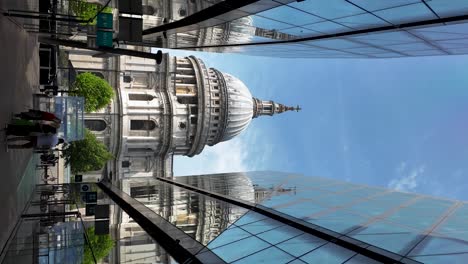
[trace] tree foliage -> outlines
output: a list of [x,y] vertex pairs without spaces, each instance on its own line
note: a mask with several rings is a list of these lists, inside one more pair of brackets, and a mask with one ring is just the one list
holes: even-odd
[[71,172],[74,174],[102,169],[107,161],[113,158],[112,154],[108,151],[105,145],[98,140],[97,140],[96,136],[86,129],[85,132],[85,139],[78,141],[74,141],[62,152],[62,156],[65,160],[65,166],[71,166]]
[[89,72],[87,72],[78,74],[74,83],[72,87],[72,94],[85,97],[85,112],[91,112],[96,111],[103,108],[109,104],[114,96],[114,92],[112,88],[107,81]]
[[111,249],[114,247],[115,241],[113,241],[109,234],[103,235],[96,235],[94,226],[86,229],[86,233],[93,251],[91,253],[91,248],[85,244],[84,253],[83,264],[95,264],[92,253],[93,253],[97,261],[99,261],[108,255]]
[[[95,3],[90,3],[85,0],[73,0],[69,2],[69,7],[75,15],[79,17],[82,20],[88,21],[93,18],[93,21],[80,23],[84,25],[88,24],[91,25],[95,25],[97,22],[97,18],[95,18],[96,14],[102,9],[102,5]],[[112,9],[110,7],[106,7],[102,12],[103,13],[112,13]]]

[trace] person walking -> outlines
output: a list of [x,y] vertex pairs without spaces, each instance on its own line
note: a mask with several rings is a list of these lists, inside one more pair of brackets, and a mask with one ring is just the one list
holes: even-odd
[[[38,123],[33,122],[29,120],[21,119],[14,119],[11,124],[8,125],[6,129],[6,135],[25,136],[32,136],[36,134],[53,134],[57,133],[57,127],[55,126],[56,122],[53,122],[54,125]],[[51,121],[46,121],[49,122]]]
[[59,144],[62,144],[66,141],[62,138],[60,138],[55,134],[41,134],[43,135],[31,136],[23,136],[6,139],[8,143],[20,141],[28,141],[28,143],[20,144],[8,144],[8,148],[11,149],[26,149],[30,148],[43,149],[49,149],[54,147]]
[[28,112],[21,112],[20,114],[16,114],[15,116],[21,119],[32,120],[37,120],[52,121],[58,124],[62,123],[61,122],[61,119],[56,116],[55,114],[48,112],[37,110],[31,109],[30,108]]

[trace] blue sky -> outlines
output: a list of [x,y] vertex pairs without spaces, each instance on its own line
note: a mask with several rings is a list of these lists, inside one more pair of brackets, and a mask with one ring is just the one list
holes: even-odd
[[305,175],[329,177],[358,183],[457,199],[468,200],[468,195],[465,191],[468,175],[468,56],[452,56],[373,60],[357,59],[283,59],[237,55],[170,51],[172,55],[186,55],[193,54],[203,59],[207,65],[236,76],[248,86],[255,97],[269,99],[289,105],[300,104],[303,109],[300,113],[290,112],[272,117],[263,117],[253,120],[247,130],[233,140],[206,148],[202,154],[193,158],[177,157],[174,163],[175,175],[261,170],[274,170],[301,173]]

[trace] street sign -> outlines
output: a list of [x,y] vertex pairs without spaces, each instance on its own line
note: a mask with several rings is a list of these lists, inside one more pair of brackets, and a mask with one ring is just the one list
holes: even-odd
[[75,175],[75,182],[82,182],[82,179],[83,175]]
[[98,30],[97,33],[96,45],[99,47],[113,47],[113,33],[112,31],[108,31]]
[[86,204],[85,215],[87,216],[91,216],[95,215],[96,204]]
[[95,212],[95,219],[108,219],[109,217],[110,209],[109,204],[99,204],[101,205],[96,205]]
[[143,15],[143,9],[142,0],[134,0],[130,1],[126,0],[119,0],[118,3],[119,12],[122,13],[139,15]]
[[89,203],[96,203],[97,201],[97,192],[87,192],[85,198],[86,196],[85,200],[87,200],[84,202]]
[[143,19],[141,18],[124,17],[120,16],[119,19],[119,40],[129,41],[136,42],[141,42],[142,40]]
[[95,234],[98,235],[104,235],[109,234],[109,230],[110,222],[109,220],[98,220],[100,221],[95,221]]
[[81,184],[80,189],[81,192],[87,192],[91,190],[91,186],[88,184]]
[[97,26],[98,30],[101,29],[112,29],[113,27],[113,14],[111,13],[99,13],[97,19]]
[[99,47],[113,47],[113,14],[111,13],[99,13],[97,19],[96,45]]

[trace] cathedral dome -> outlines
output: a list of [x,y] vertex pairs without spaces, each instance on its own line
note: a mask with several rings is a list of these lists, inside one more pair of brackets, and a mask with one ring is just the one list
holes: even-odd
[[[191,157],[200,153],[206,145],[213,146],[220,142],[227,141],[238,135],[247,128],[253,118],[266,115],[270,116],[291,110],[298,110],[298,108],[288,107],[273,101],[266,101],[254,98],[245,84],[236,77],[213,68],[207,68],[202,60],[193,56],[176,59],[177,64],[174,84],[176,92],[177,103],[175,107],[185,106],[187,110],[180,111],[180,115],[172,122],[179,125],[177,130],[180,131],[180,135],[174,138],[181,141],[178,151],[183,154]],[[182,121],[186,117],[189,125]]]
[[224,128],[219,141],[226,141],[240,134],[249,124],[253,116],[253,101],[251,93],[244,83],[237,78],[227,73],[221,73],[222,77],[226,86],[226,106]]

